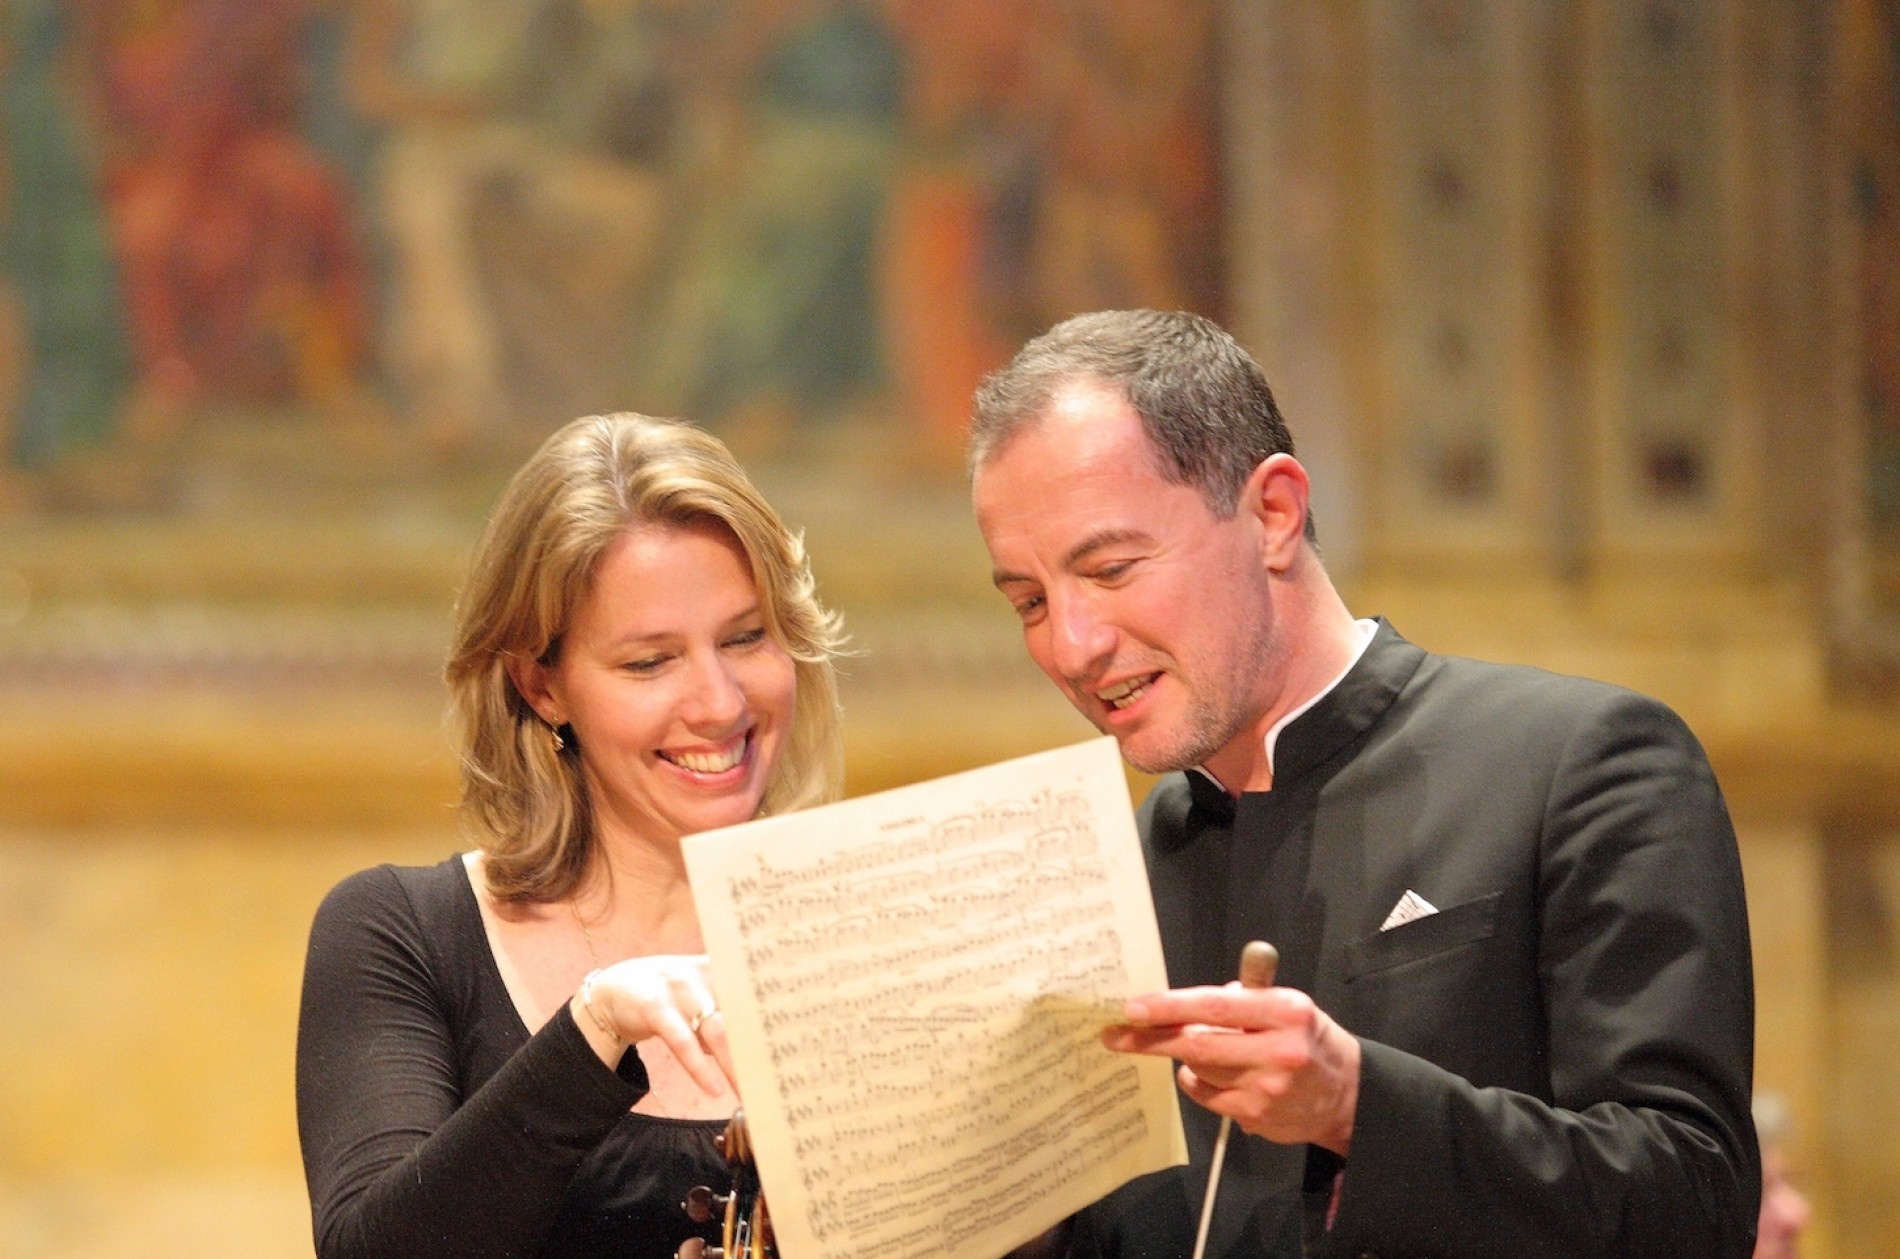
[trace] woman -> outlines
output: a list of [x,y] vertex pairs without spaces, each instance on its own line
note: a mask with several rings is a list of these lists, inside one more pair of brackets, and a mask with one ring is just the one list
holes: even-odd
[[433,868],[379,867],[345,879],[318,909],[307,962],[297,1061],[300,1133],[320,1256],[625,1255],[669,1259],[687,1237],[716,1235],[680,1209],[688,1188],[731,1179],[714,1143],[735,1105],[680,844],[683,835],[837,797],[841,764],[832,658],[841,638],[837,620],[817,603],[803,550],[718,441],[684,424],[619,414],[578,420],[556,433],[514,477],[489,520],[456,612],[455,642],[446,672],[462,734],[463,808],[476,847]]

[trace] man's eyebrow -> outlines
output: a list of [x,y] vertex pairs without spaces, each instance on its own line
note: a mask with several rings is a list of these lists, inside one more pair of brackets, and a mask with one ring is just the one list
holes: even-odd
[[[1086,536],[1069,549],[1063,558],[1062,567],[1065,571],[1071,570],[1083,562],[1091,553],[1108,546],[1129,542],[1145,542],[1149,536],[1142,530],[1121,526],[1102,528]],[[1011,584],[1033,581],[1029,576],[999,568],[993,570],[992,581],[998,588]]]

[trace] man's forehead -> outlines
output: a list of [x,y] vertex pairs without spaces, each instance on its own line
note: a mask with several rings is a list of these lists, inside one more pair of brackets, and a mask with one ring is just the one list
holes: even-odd
[[974,470],[979,481],[986,469],[1029,459],[1046,472],[1059,468],[1077,468],[1105,459],[1124,469],[1160,472],[1160,461],[1135,409],[1117,388],[1088,378],[1066,383],[1039,412],[1028,418]]
[[1018,450],[1007,453],[975,487],[975,517],[995,564],[993,578],[999,585],[1083,567],[1107,548],[1122,546],[1145,548],[1180,543],[1194,531],[1215,523],[1198,491],[1168,479],[1124,445],[1102,444],[1083,452],[1058,450],[1048,440],[1031,440]]
[[1042,535],[1066,519],[1079,528],[1087,528],[1107,510],[1118,505],[1131,508],[1139,505],[1127,500],[1145,495],[1140,483],[1153,473],[1126,438],[1090,429],[1073,435],[1059,418],[1052,416],[1035,429],[1023,432],[978,470],[973,483],[973,500],[979,524],[987,529],[992,522],[1009,521],[1014,528],[1028,528]]

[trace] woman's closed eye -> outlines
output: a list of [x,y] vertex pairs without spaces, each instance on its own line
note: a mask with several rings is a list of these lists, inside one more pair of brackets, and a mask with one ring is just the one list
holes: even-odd
[[621,666],[625,671],[639,675],[653,674],[665,666],[673,657],[671,653],[660,653],[627,661]]

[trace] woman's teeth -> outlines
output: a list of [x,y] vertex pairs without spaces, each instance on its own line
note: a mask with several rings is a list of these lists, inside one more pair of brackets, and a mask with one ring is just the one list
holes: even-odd
[[721,773],[734,767],[742,760],[747,740],[742,738],[734,741],[727,749],[715,752],[662,752],[662,757],[692,772],[708,774]]

